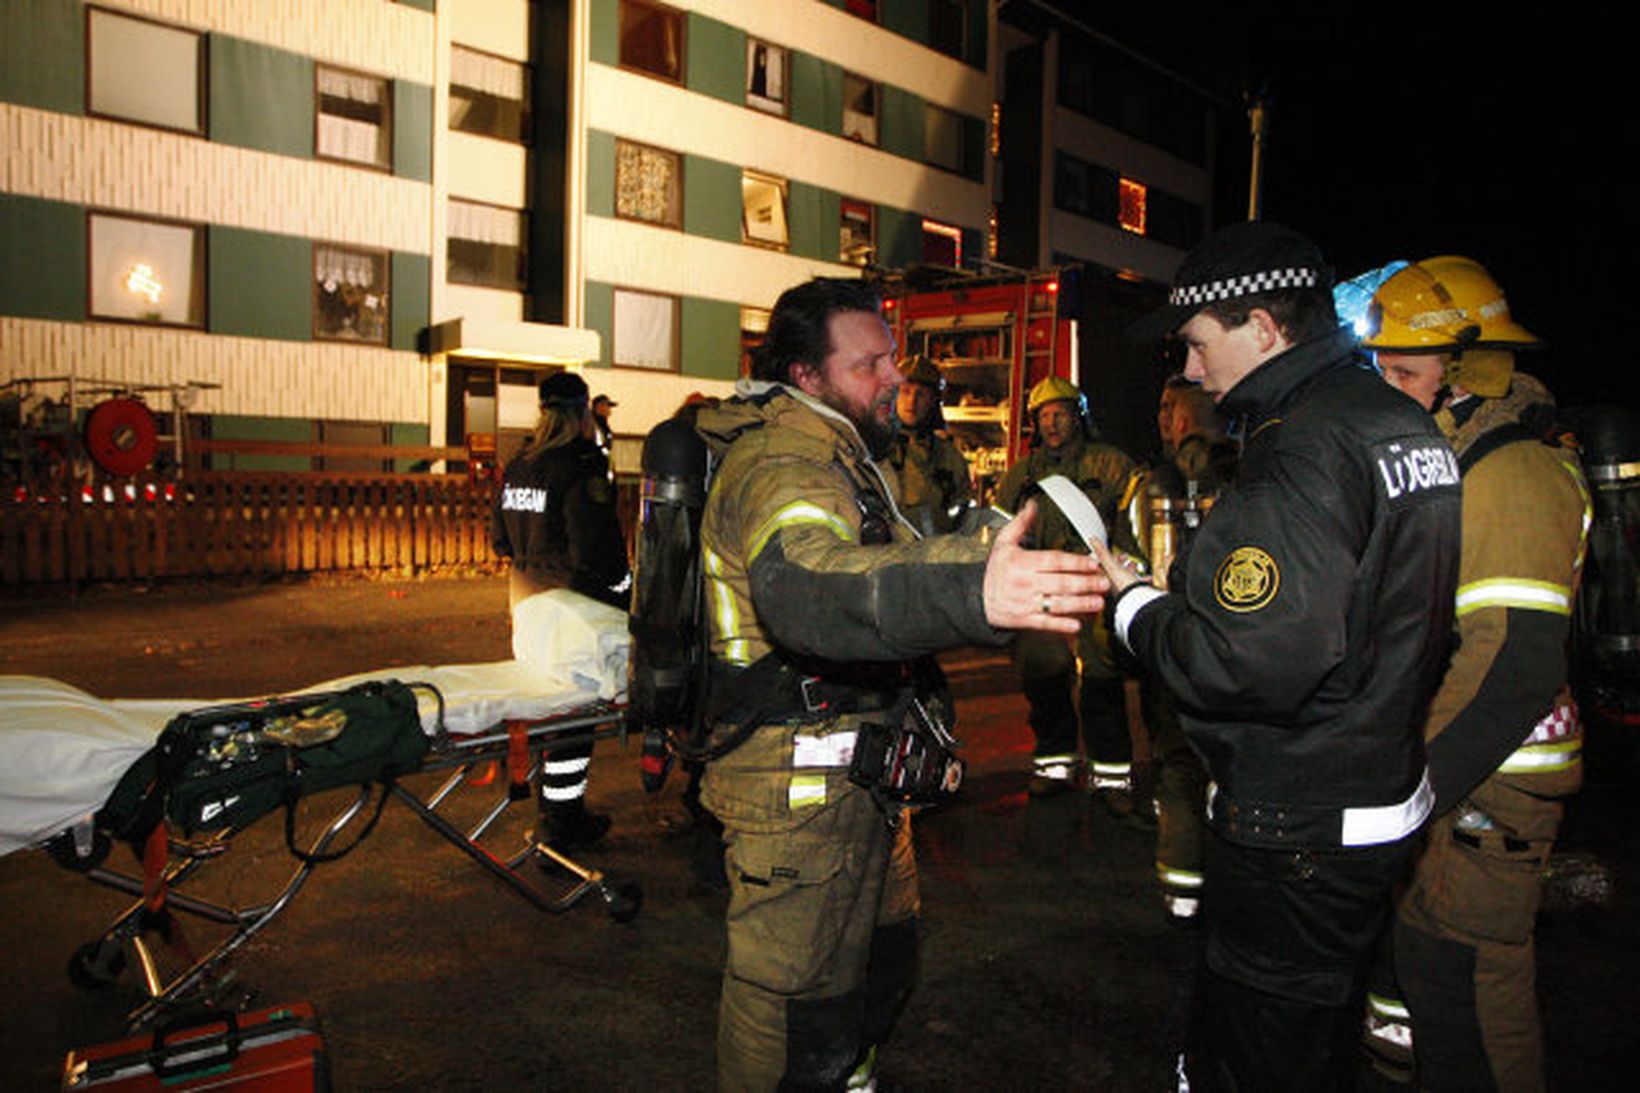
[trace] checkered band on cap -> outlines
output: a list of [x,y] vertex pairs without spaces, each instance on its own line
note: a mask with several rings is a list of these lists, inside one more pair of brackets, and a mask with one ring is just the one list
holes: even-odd
[[1316,287],[1320,280],[1320,271],[1310,268],[1283,268],[1191,285],[1176,286],[1170,293],[1169,304],[1176,306],[1200,306],[1216,301],[1276,290]]

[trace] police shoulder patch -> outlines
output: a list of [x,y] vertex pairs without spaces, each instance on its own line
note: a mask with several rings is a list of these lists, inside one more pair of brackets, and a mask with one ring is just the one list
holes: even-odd
[[1262,549],[1251,546],[1241,546],[1230,552],[1219,566],[1215,578],[1214,587],[1215,597],[1219,605],[1229,612],[1243,613],[1258,611],[1272,602],[1279,588],[1280,580],[1279,568],[1273,558]]

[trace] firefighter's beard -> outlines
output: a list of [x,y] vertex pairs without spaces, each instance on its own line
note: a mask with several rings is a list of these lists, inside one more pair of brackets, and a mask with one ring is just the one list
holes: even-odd
[[891,388],[865,409],[850,404],[840,392],[832,387],[818,393],[818,400],[836,411],[852,423],[873,459],[881,459],[889,453],[901,427],[896,408],[896,388]]

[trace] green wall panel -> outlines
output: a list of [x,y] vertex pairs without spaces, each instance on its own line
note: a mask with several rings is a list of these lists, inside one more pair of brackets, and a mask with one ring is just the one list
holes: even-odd
[[393,252],[391,256],[390,279],[390,303],[391,321],[390,346],[395,349],[417,350],[420,332],[430,323],[430,302],[431,263],[430,256],[403,252]]
[[614,217],[615,137],[609,133],[589,129],[587,136],[587,161],[586,170],[587,214],[595,216]]
[[684,155],[684,230],[689,234],[738,243],[741,239],[742,204],[741,199],[741,170],[736,166],[698,156]]
[[921,215],[880,205],[876,207],[878,263],[890,267],[903,267],[922,261],[922,240]]
[[[315,439],[313,425],[306,419],[243,416],[214,414],[210,421],[212,439],[277,441],[281,442],[310,443]],[[307,472],[313,468],[310,457],[238,453],[226,454],[217,453],[209,457],[213,469],[270,472]]]
[[842,70],[836,65],[808,54],[794,52],[791,57],[790,119],[797,124],[839,136],[842,130]]
[[393,142],[394,174],[422,181],[431,180],[431,149],[433,92],[431,86],[405,80],[394,80]]
[[5,27],[0,33],[0,100],[63,113],[84,113],[85,23],[82,4],[75,0],[2,0],[0,11]]
[[312,243],[306,239],[221,226],[208,227],[208,329],[213,333],[299,341],[312,339],[312,292],[313,268]]
[[81,206],[0,192],[0,314],[82,322],[87,316],[86,212]]
[[212,34],[209,41],[210,71],[209,123],[211,140],[292,156],[311,158],[314,154],[314,63],[310,58],[242,39]]
[[606,367],[610,364],[611,356],[613,321],[613,285],[589,280],[585,282],[585,295],[582,328],[596,330],[600,335],[601,341],[600,354],[597,364]]
[[733,103],[744,102],[746,71],[746,35],[742,30],[695,13],[689,13],[685,34],[687,53],[685,69],[687,86],[691,90]]
[[891,85],[882,85],[879,129],[880,147],[885,151],[921,162],[925,154],[925,103],[919,96]]
[[979,119],[964,115],[960,115],[963,145],[963,175],[975,180],[983,180],[986,124]]
[[841,201],[837,193],[792,180],[788,193],[788,215],[790,234],[790,253],[806,257],[835,262],[839,258]]
[[[428,424],[393,422],[389,428],[389,443],[398,446],[430,446],[430,430]],[[428,460],[396,459],[394,463],[394,473],[413,473],[428,470]]]
[[593,61],[609,65],[617,65],[619,61],[619,9],[618,0],[590,0],[589,54]]
[[984,233],[976,229],[968,228],[961,228],[961,259],[965,268],[974,268],[979,261],[984,257],[985,238]]
[[927,0],[880,0],[878,7],[880,24],[886,28],[921,43],[927,44],[929,35]]
[[733,380],[739,376],[740,309],[737,304],[684,296],[681,302],[681,374],[703,378]]
[[396,0],[398,3],[425,11],[430,12],[436,11],[436,0]]

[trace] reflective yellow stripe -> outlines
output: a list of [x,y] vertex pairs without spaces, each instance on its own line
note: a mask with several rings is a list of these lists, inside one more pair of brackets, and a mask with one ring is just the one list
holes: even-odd
[[1469,583],[1458,588],[1456,599],[1456,614],[1460,617],[1477,610],[1492,607],[1509,607],[1536,610],[1565,615],[1570,615],[1570,590],[1567,586],[1544,581],[1514,578],[1494,578]]
[[1171,868],[1159,862],[1155,866],[1155,871],[1158,878],[1163,884],[1176,888],[1186,888],[1193,889],[1202,887],[1204,883],[1203,876],[1198,872]]
[[1579,542],[1577,554],[1573,567],[1574,572],[1582,566],[1586,553],[1587,538],[1592,525],[1593,515],[1593,503],[1583,476],[1577,466],[1566,459],[1562,459],[1562,467],[1573,480],[1583,504]]
[[844,540],[851,543],[856,541],[854,531],[839,516],[820,507],[806,502],[794,502],[781,508],[760,527],[754,536],[747,554],[748,565],[756,558],[771,537],[784,528],[802,525],[817,525],[827,527]]
[[818,806],[824,804],[827,798],[826,787],[826,778],[824,774],[794,774],[791,779],[788,794],[788,806],[794,810],[801,808]]
[[1409,1011],[1402,1000],[1387,997],[1374,993],[1369,993],[1368,998],[1369,1009],[1382,1017],[1404,1021],[1409,1018]]
[[709,548],[702,547],[712,618],[719,637],[724,643],[722,658],[734,664],[746,664],[750,661],[748,642],[740,636],[740,620],[733,592],[723,574],[723,560]]
[[1550,773],[1568,769],[1581,761],[1582,739],[1577,738],[1550,744],[1531,744],[1518,749],[1500,766],[1499,771],[1505,773]]

